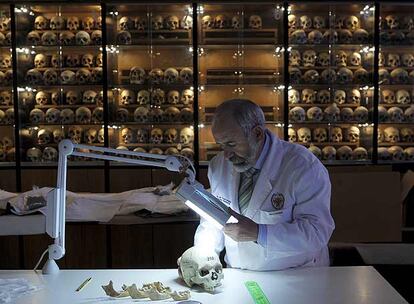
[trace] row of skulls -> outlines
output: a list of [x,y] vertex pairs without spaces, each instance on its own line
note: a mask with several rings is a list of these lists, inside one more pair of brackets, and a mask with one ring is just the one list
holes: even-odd
[[[363,63],[369,66],[373,65],[372,57],[368,56],[364,56],[364,62],[360,52],[348,52],[341,50],[336,51],[331,53],[326,52],[322,52],[318,53],[314,50],[305,50],[302,54],[299,50],[293,49],[289,54],[289,65],[292,66],[315,67],[315,66],[328,67],[334,65],[340,67],[352,66],[355,67],[361,66]],[[413,65],[414,63],[414,55],[413,57]]]
[[336,30],[332,29],[326,30],[323,32],[320,30],[313,30],[308,33],[302,29],[298,29],[292,31],[289,35],[289,42],[292,44],[351,44],[364,44],[369,42],[370,38],[370,34],[366,30],[362,29],[358,29],[353,32],[349,30],[345,29],[340,29]]
[[385,53],[380,52],[379,55],[379,65],[380,67],[384,66],[394,68],[401,67],[399,66],[408,67],[414,67],[414,55],[411,53],[397,54],[399,53],[389,53],[385,55],[383,54]]
[[187,107],[181,108],[181,110],[176,107],[172,106],[167,107],[166,109],[162,109],[158,107],[150,108],[144,106],[140,106],[135,109],[133,114],[130,115],[128,109],[121,107],[117,108],[115,114],[115,118],[117,122],[127,122],[132,121],[139,123],[146,123],[153,122],[151,123],[176,122],[180,122],[189,123],[193,122],[194,116],[193,109]]
[[188,67],[184,67],[178,70],[179,69],[171,67],[164,70],[157,68],[153,68],[147,73],[144,68],[135,66],[130,69],[129,78],[130,84],[144,84],[147,80],[154,84],[163,84],[161,83],[169,84],[173,84],[181,82],[185,84],[191,84],[193,80],[193,72],[192,68]]
[[335,104],[337,103],[332,103],[323,110],[319,107],[313,106],[306,110],[301,107],[297,106],[293,107],[289,112],[289,120],[296,123],[301,123],[306,121],[313,122],[320,122],[324,121],[329,122],[340,122],[338,121],[350,122],[352,121],[360,123],[364,123],[368,121],[369,115],[368,109],[363,106],[359,106],[353,111],[351,108],[347,107],[341,109]]
[[36,108],[31,110],[29,117],[30,123],[35,124],[40,124],[45,123],[55,124],[60,123],[65,124],[80,123],[78,124],[99,123],[103,122],[103,107],[97,107],[92,111],[87,107],[82,106],[77,108],[75,112],[71,109],[67,109],[67,108],[60,110],[56,108],[49,108],[45,113],[42,109]]
[[400,16],[396,15],[388,15],[384,17],[382,15],[380,18],[380,28],[383,29],[395,30],[400,29],[408,30],[410,31],[414,29],[414,23],[413,19],[411,15]]
[[1,32],[0,33],[0,46],[7,46],[11,45],[11,32],[6,32],[8,33],[4,34]]
[[309,143],[313,142],[320,143],[324,143],[328,142],[335,143],[343,142],[344,141],[352,143],[358,143],[360,138],[360,131],[358,127],[352,126],[344,130],[341,128],[336,126],[328,129],[319,127],[312,130],[306,127],[302,127],[296,130],[293,128],[288,128],[288,140],[291,142]]
[[386,147],[379,147],[378,150],[378,159],[381,161],[414,161],[414,147],[408,147],[404,149],[402,147],[398,146],[392,146],[388,148]]
[[[358,84],[367,84],[370,80],[372,75],[365,69],[361,67],[353,71],[346,67],[340,67],[337,71],[333,68],[329,68],[325,69],[320,73],[315,69],[307,69],[303,74],[301,69],[298,67],[292,66],[294,67],[289,67],[289,74],[290,80],[292,84],[298,84],[302,83],[307,84],[316,84],[320,83],[325,84],[335,83],[336,82],[340,84],[349,84],[353,83]],[[392,71],[391,76],[394,82],[399,81],[400,75],[398,71]],[[407,75],[407,82],[408,80],[408,73]]]
[[55,147],[48,146],[43,149],[43,150],[37,147],[33,147],[29,148],[26,152],[26,157],[27,161],[39,163],[37,162],[53,162],[57,161],[58,156],[58,152]]
[[148,90],[140,90],[136,95],[134,91],[127,89],[122,90],[119,96],[119,104],[126,105],[134,104],[145,105],[158,105],[156,106],[167,104],[176,105],[180,103],[187,106],[193,104],[194,100],[194,94],[193,90],[189,89],[184,89],[181,93],[176,90],[171,90],[166,94],[164,90],[158,88],[150,91]]
[[10,108],[5,111],[1,110],[0,111],[0,124],[5,125],[13,125],[14,123],[14,108]]
[[394,30],[392,31],[381,31],[379,36],[380,40],[380,43],[386,45],[393,45],[398,44],[396,45],[407,44],[413,44],[414,42],[414,30],[409,31],[411,32],[405,33],[400,30]]
[[395,91],[387,89],[383,89],[385,90],[381,90],[380,101],[381,103],[388,104],[395,104],[395,103],[403,105],[410,104],[413,100],[414,102],[414,90],[412,91],[411,92],[411,96],[410,94],[407,90],[403,89],[402,89]]
[[380,68],[378,73],[379,83],[380,84],[405,84],[410,83],[414,84],[414,69],[409,72],[404,68],[399,67],[392,69],[390,73],[386,68]]
[[[86,53],[82,55],[76,54],[70,54],[64,57],[54,54],[50,56],[41,53],[34,55],[33,64],[34,68],[44,68],[51,67],[55,68],[66,67],[89,67],[87,68],[96,67],[103,67],[103,56],[101,52],[95,56],[90,53]],[[0,67],[2,64],[1,57],[0,59]]]
[[[191,148],[187,147],[183,148],[179,150],[177,145],[177,147],[168,147],[165,151],[158,147],[154,147],[150,149],[148,152],[145,148],[141,147],[137,147],[133,149],[134,152],[145,153],[155,154],[164,155],[162,154],[169,155],[180,155],[185,157],[192,161],[194,158],[194,152]],[[124,150],[128,150],[129,152],[129,148],[125,146],[121,145],[119,145],[116,149]],[[136,157],[136,158],[140,159],[143,157],[137,156]],[[132,156],[127,156],[130,157]]]
[[[81,92],[74,90],[69,90],[65,92],[52,91],[50,94],[48,91],[38,91],[35,96],[35,104],[42,106],[51,104],[56,105],[62,104],[61,99],[64,95],[64,100],[67,105],[77,105],[82,104],[91,105],[95,105],[103,106],[103,92],[97,92],[93,90],[88,90]],[[26,102],[25,105],[32,105],[32,103]],[[1,100],[1,92],[0,94],[0,102]]]
[[0,86],[8,86],[12,84],[13,77],[13,73],[11,69],[8,70],[4,72],[2,71],[0,71]]
[[256,14],[250,15],[246,21],[245,21],[243,17],[239,15],[235,15],[231,18],[223,14],[216,15],[218,16],[204,15],[201,20],[203,29],[230,29],[228,28],[237,29],[242,29],[246,25],[251,29],[261,29],[263,26],[263,22],[262,17]]
[[96,21],[92,16],[88,16],[81,18],[74,16],[65,17],[61,16],[54,16],[49,19],[42,15],[38,15],[34,21],[34,29],[39,30],[64,30],[66,29],[72,31],[76,31],[82,29],[88,31],[96,29],[101,29],[102,25],[102,19],[100,16],[96,18]]
[[[161,29],[174,30],[183,29],[187,30],[192,28],[193,20],[191,16],[185,15],[180,18],[175,15],[170,15],[165,17],[161,15],[154,15],[151,19],[151,29],[154,30],[163,30]],[[148,18],[143,16],[124,16],[119,19],[119,30],[123,31],[134,30],[143,31],[148,29]]]
[[55,46],[60,45],[65,46],[76,45],[80,46],[95,45],[102,45],[102,34],[101,30],[94,30],[93,32],[89,33],[85,31],[79,31],[75,33],[69,31],[65,31],[58,33],[53,32],[55,31],[48,31],[42,32],[37,30],[33,30],[28,33],[26,38],[28,44],[32,45]]
[[309,104],[316,104],[314,103],[323,104],[327,104],[333,102],[337,104],[343,104],[347,103],[352,104],[360,104],[362,99],[361,93],[358,89],[354,89],[347,91],[339,89],[330,91],[326,89],[318,90],[308,88],[304,88],[301,92],[295,89],[288,89],[288,100],[290,104],[296,104],[300,103]]
[[8,136],[4,136],[0,141],[0,162],[9,161],[14,161],[15,157],[15,151],[14,144],[13,140],[9,137]]
[[324,147],[321,150],[318,146],[312,145],[307,149],[311,152],[318,158],[325,161],[333,161],[337,160],[344,161],[350,160],[359,161],[363,161],[368,160],[368,151],[363,147],[358,147],[354,149],[348,146],[342,146],[337,149],[334,147],[329,145]]
[[48,68],[42,73],[38,68],[31,69],[27,71],[25,79],[28,85],[55,85],[60,84],[64,85],[87,84],[96,84],[102,82],[102,75],[103,71],[101,67],[90,68],[80,68],[75,71],[68,69],[62,70],[59,75],[59,70],[52,68]]
[[378,142],[381,143],[385,142],[387,143],[391,143],[408,142],[406,143],[414,142],[414,129],[412,128],[406,127],[399,129],[393,126],[390,126],[383,129],[381,128],[378,129]]
[[380,105],[379,107],[378,105],[378,118],[380,123],[392,122],[393,123],[414,123],[414,105],[413,105],[409,107],[404,110],[398,107],[392,107],[387,110],[385,107]]
[[359,18],[355,16],[351,15],[345,16],[331,16],[328,23],[328,18],[321,16],[311,16],[303,15],[299,17],[293,14],[289,14],[288,19],[288,26],[290,30],[294,30],[301,29],[308,31],[308,30],[317,29],[319,30],[329,28],[342,29],[346,29],[353,32],[361,28],[361,22]]
[[127,144],[140,143],[145,144],[149,143],[154,144],[171,144],[180,143],[184,145],[191,145],[194,140],[194,132],[192,128],[188,127],[185,127],[178,131],[176,128],[168,128],[164,130],[160,128],[154,128],[149,131],[148,129],[141,128],[134,130],[131,128],[123,128],[120,133],[122,143]]
[[37,131],[37,144],[41,145],[52,144],[52,143],[57,144],[62,140],[66,138],[70,139],[75,143],[85,143],[90,144],[99,143],[104,144],[104,130],[102,127],[101,129],[89,128],[84,130],[81,126],[70,126],[66,132],[63,128],[47,129],[43,128]]

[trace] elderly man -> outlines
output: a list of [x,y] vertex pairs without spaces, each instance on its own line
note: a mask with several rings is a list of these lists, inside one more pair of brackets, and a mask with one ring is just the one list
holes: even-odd
[[315,266],[329,266],[329,258],[327,244],[334,228],[334,222],[330,213],[330,196],[331,188],[328,172],[318,159],[305,148],[279,139],[266,128],[264,115],[260,107],[249,100],[236,99],[225,101],[216,110],[212,130],[216,142],[221,145],[223,151],[210,161],[208,176],[213,194],[231,207],[230,212],[237,221],[227,224],[222,231],[205,221],[201,222],[195,234],[195,246],[207,246],[219,253],[226,247],[225,261],[230,267],[254,270],[278,270],[292,267]]

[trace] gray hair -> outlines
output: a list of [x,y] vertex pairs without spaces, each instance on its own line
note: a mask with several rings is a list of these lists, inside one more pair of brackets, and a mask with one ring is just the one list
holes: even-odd
[[247,99],[232,99],[225,101],[216,108],[214,117],[213,121],[213,125],[222,118],[225,119],[230,115],[234,120],[241,127],[244,134],[247,138],[250,135],[251,131],[254,127],[258,126],[265,127],[265,119],[264,114],[261,108],[256,104],[252,101]]

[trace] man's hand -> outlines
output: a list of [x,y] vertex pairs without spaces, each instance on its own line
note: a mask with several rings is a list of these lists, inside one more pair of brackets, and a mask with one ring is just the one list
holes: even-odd
[[229,213],[238,220],[238,223],[229,223],[224,226],[224,233],[230,237],[235,241],[238,242],[257,241],[258,235],[258,225],[250,219],[242,215],[241,215],[229,208]]

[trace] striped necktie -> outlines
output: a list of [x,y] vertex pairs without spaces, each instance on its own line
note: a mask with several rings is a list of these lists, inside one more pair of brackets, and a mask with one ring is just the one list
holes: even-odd
[[254,176],[258,170],[252,167],[248,170],[242,173],[241,172],[240,181],[238,194],[238,197],[240,213],[243,214],[246,212],[248,206],[253,192],[254,186]]

